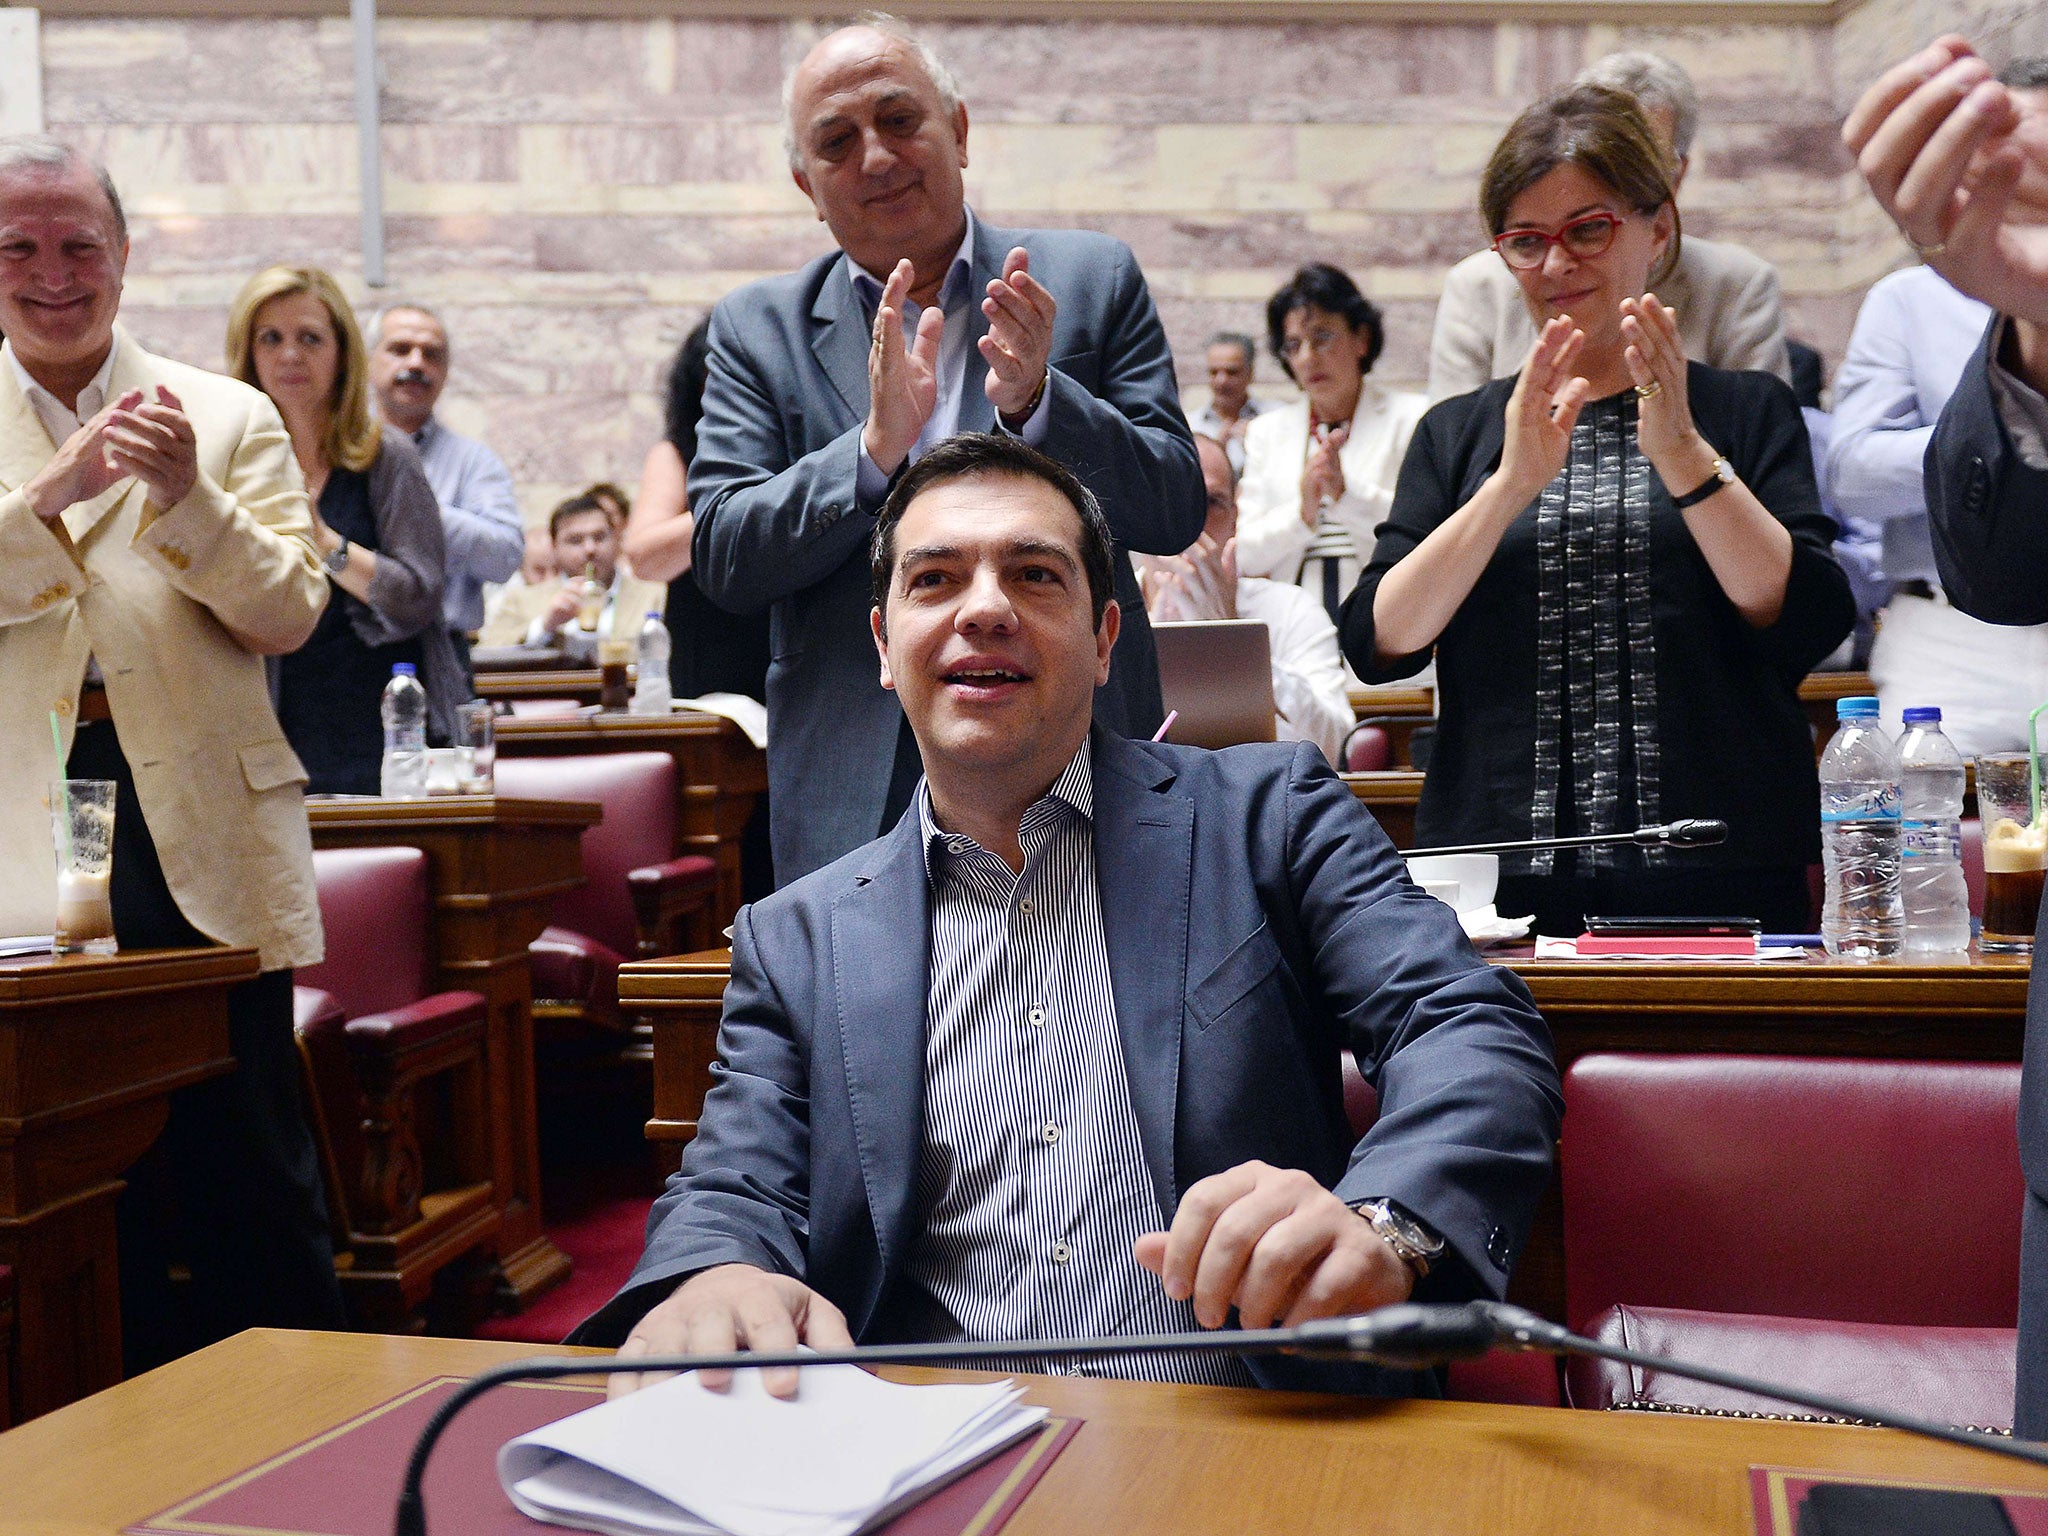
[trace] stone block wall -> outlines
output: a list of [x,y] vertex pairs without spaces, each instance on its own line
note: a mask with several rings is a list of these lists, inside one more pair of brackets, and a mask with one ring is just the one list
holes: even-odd
[[[660,377],[679,340],[719,295],[749,277],[788,269],[830,245],[786,171],[777,119],[779,78],[818,34],[812,24],[777,20],[387,20],[382,28],[389,289],[372,295],[361,284],[350,44],[344,20],[43,19],[43,109],[49,128],[108,161],[136,216],[126,315],[149,346],[218,367],[226,305],[243,278],[273,259],[328,265],[366,305],[408,294],[441,310],[453,331],[455,370],[444,413],[457,428],[484,434],[511,462],[530,519],[592,478],[632,482],[660,427]],[[1385,378],[1419,383],[1442,271],[1480,243],[1475,178],[1498,133],[1524,103],[1614,47],[1651,47],[1680,58],[1701,82],[1705,121],[1683,201],[1689,230],[1749,244],[1780,264],[1793,330],[1838,357],[1863,286],[1903,258],[1835,141],[1840,112],[1880,62],[1953,19],[1931,0],[1873,0],[1837,22],[1649,27],[1556,23],[933,23],[929,36],[960,74],[971,108],[969,195],[996,223],[1088,225],[1128,240],[1146,268],[1187,384],[1199,399],[1201,340],[1219,326],[1259,331],[1264,297],[1302,260],[1327,259],[1351,269],[1389,315]],[[1998,42],[2038,44],[2042,24],[2017,5],[1977,4],[1971,17]]]

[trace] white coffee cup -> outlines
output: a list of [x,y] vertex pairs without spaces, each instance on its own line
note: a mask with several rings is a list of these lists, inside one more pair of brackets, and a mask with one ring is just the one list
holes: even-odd
[[[1454,854],[1411,857],[1406,860],[1411,878],[1431,894],[1446,900],[1460,913],[1472,912],[1490,905],[1495,899],[1499,875],[1499,856],[1492,854]],[[1447,896],[1432,887],[1453,883],[1456,887],[1455,895]]]

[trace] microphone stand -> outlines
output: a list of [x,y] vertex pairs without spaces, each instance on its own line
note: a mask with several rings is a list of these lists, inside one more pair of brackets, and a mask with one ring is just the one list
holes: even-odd
[[1711,846],[1724,842],[1728,835],[1728,823],[1715,819],[1689,819],[1649,826],[1626,832],[1507,841],[1404,850],[1403,858],[1468,854],[1537,851],[1552,849],[1622,845],[1684,849]]
[[1288,1328],[997,1343],[959,1342],[865,1346],[829,1351],[730,1352],[719,1354],[583,1359],[541,1356],[494,1367],[467,1381],[429,1417],[408,1460],[396,1513],[395,1536],[427,1536],[422,1487],[427,1462],[439,1438],[458,1412],[485,1392],[507,1382],[617,1373],[658,1373],[793,1366],[959,1363],[1044,1357],[1093,1358],[1132,1353],[1224,1353],[1243,1355],[1286,1353],[1415,1369],[1485,1354],[1496,1346],[1561,1354],[1578,1353],[1643,1367],[1815,1409],[1823,1413],[2048,1466],[2048,1446],[1979,1433],[1874,1409],[1801,1389],[1639,1352],[1580,1336],[1520,1308],[1486,1300],[1453,1305],[1405,1303]]

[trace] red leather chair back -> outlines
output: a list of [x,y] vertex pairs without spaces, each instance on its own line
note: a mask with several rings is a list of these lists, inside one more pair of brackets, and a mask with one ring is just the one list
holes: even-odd
[[625,876],[633,869],[662,863],[675,857],[675,764],[665,752],[628,752],[615,754],[498,758],[495,774],[496,792],[509,797],[595,802],[603,805],[603,821],[583,834],[581,849],[585,884],[556,898],[552,911],[553,924],[597,939],[626,957],[636,953],[635,915]]
[[2019,1224],[2024,1191],[2017,1150],[2018,1065],[1736,1056],[1595,1055],[1582,1058],[1566,1073],[1562,1163],[1568,1320],[1580,1328],[1613,1305],[1763,1314],[1869,1323],[2011,1327],[2016,1320]]
[[405,846],[315,850],[313,860],[325,939],[325,957],[319,965],[298,968],[295,982],[333,994],[349,1018],[382,1012],[416,1002],[432,990],[432,908],[427,859],[422,851]]
[[1391,767],[1392,747],[1388,732],[1381,725],[1361,724],[1354,727],[1344,742],[1342,770],[1348,772],[1382,771]]

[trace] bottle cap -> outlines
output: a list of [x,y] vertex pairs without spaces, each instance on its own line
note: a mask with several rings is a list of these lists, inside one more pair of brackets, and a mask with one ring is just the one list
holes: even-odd
[[1942,713],[1939,707],[1912,707],[1904,710],[1902,714],[1903,723],[1907,725],[1924,724],[1938,724],[1942,718]]
[[1837,719],[1862,718],[1875,718],[1879,713],[1878,700],[1873,696],[1844,697],[1837,701]]
[[415,664],[407,662],[393,663],[392,671],[394,676],[416,677],[417,669]]

